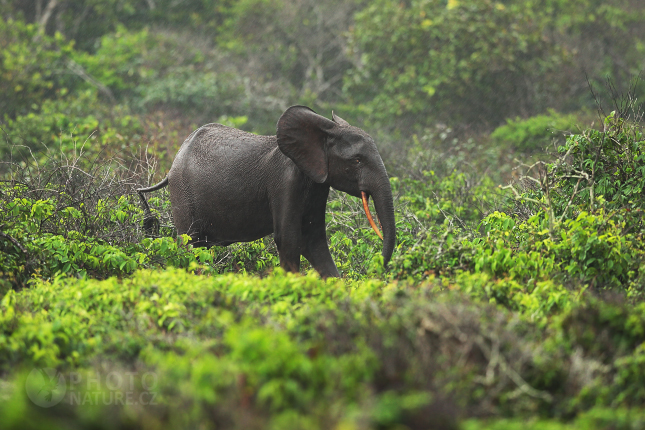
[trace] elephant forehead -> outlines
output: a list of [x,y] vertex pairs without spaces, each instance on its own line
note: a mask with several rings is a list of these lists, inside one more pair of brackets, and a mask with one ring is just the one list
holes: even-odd
[[373,141],[370,135],[363,130],[357,127],[352,126],[340,127],[340,135],[344,138],[348,140],[357,140],[355,141],[362,140]]
[[373,139],[366,133],[362,130],[354,127],[348,128],[340,132],[339,139],[336,141],[341,144],[341,151],[344,152],[346,151],[355,152],[371,151],[377,149]]

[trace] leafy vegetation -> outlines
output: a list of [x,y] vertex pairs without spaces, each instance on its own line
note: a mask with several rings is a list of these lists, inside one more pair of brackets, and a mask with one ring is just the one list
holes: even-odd
[[[53,420],[63,427],[68,419],[88,428],[114,422],[140,427],[151,420],[165,428],[193,426],[326,428],[342,425],[359,428],[388,428],[398,425],[452,428],[514,426],[513,421],[472,421],[477,416],[571,419],[601,428],[606,423],[633,422],[619,411],[638,407],[644,400],[641,369],[645,331],[641,269],[643,262],[639,161],[644,141],[639,127],[613,114],[606,119],[606,130],[570,136],[554,162],[530,166],[522,179],[504,189],[487,180],[473,185],[463,172],[440,178],[428,170],[424,180],[392,178],[397,198],[398,246],[389,268],[382,267],[378,243],[361,214],[360,202],[338,193],[331,198],[328,215],[330,245],[345,279],[322,281],[305,263],[302,277],[281,272],[272,240],[206,250],[183,245],[185,238],[174,239],[171,224],[162,228],[162,238],[143,238],[140,225],[143,215],[125,184],[132,176],[94,182],[105,175],[47,163],[39,173],[59,171],[46,179],[32,173],[5,183],[2,190],[2,310],[0,370],[9,377],[10,401],[0,411],[10,428],[37,428]],[[32,368],[50,368],[82,378],[102,380],[102,385],[79,385],[68,399],[51,410],[35,406],[22,389]],[[115,396],[119,389],[107,385],[108,378],[133,374],[155,374],[154,404],[90,403],[91,408],[72,400],[89,395]],[[156,198],[158,215],[167,220],[168,200]],[[140,380],[127,393],[151,394]]]
[[[639,378],[644,309],[564,291],[563,309],[544,312],[555,316],[546,326],[529,321],[542,311],[539,300],[514,313],[467,294],[456,294],[436,279],[421,287],[378,282],[321,281],[314,276],[299,277],[276,271],[265,279],[230,274],[216,277],[199,276],[172,269],[164,272],[139,272],[132,278],[102,281],[61,279],[37,283],[17,294],[12,291],[3,298],[2,332],[12,334],[2,340],[2,365],[5,369],[18,363],[45,367],[101,369],[107,357],[117,358],[119,372],[140,368],[157,371],[160,402],[155,408],[135,411],[120,410],[123,419],[139,426],[148,420],[173,427],[206,424],[240,427],[248,419],[252,426],[326,427],[341,423],[357,426],[356,417],[370,426],[390,426],[396,423],[431,426],[437,423],[454,428],[458,417],[492,411],[567,416],[591,405],[634,407],[644,400],[632,378]],[[14,399],[3,407],[3,416],[21,428],[51,419],[45,408],[26,418],[14,412],[32,408],[23,393],[17,391]],[[113,408],[100,408],[87,414],[79,408],[66,406],[66,413],[89,426],[103,424]],[[472,276],[458,279],[462,292],[482,280]],[[591,335],[595,330],[606,342],[600,346]]]
[[[111,428],[496,429],[535,428],[574,429],[643,428],[645,393],[645,269],[644,224],[645,154],[640,81],[631,79],[644,67],[645,33],[642,3],[624,0],[529,1],[304,1],[35,0],[0,4],[0,308],[0,421],[3,429]],[[381,243],[366,221],[360,200],[332,190],[327,209],[328,241],[343,278],[322,280],[304,259],[300,275],[282,272],[273,238],[207,249],[194,248],[174,230],[167,191],[154,192],[148,201],[160,223],[159,236],[145,237],[142,227],[143,212],[134,189],[163,178],[183,138],[204,122],[219,122],[257,133],[274,134],[276,117],[289,105],[299,103],[335,112],[373,134],[392,178],[398,245],[388,267],[382,265]]]
[[555,141],[556,147],[563,145],[565,134],[580,134],[583,130],[580,129],[581,120],[580,116],[575,114],[562,115],[550,109],[547,114],[534,116],[524,120],[520,118],[512,119],[507,120],[507,124],[500,126],[491,133],[491,138],[495,144],[502,145],[508,149],[523,153],[539,153],[548,148],[545,146]]
[[[613,60],[605,62],[591,53],[603,53],[612,28],[642,30],[641,20],[643,9],[639,7],[626,12],[626,2],[602,2],[590,0],[536,2],[532,1],[454,0],[443,2],[382,0],[372,2],[356,15],[356,24],[351,34],[352,47],[362,56],[358,67],[350,71],[346,83],[353,100],[359,103],[361,112],[369,115],[385,125],[391,123],[387,118],[396,117],[403,128],[431,124],[437,120],[468,127],[498,125],[506,118],[535,116],[550,108],[570,111],[585,106],[580,99],[590,95],[576,67],[581,66],[591,73],[590,79],[597,82],[609,75],[616,80],[629,80],[629,72],[621,77]],[[628,53],[636,46],[642,46],[642,35],[630,42],[636,33],[621,33],[622,42],[613,46],[625,49],[626,68],[638,74],[643,66],[642,61]],[[589,37],[589,33],[597,31],[608,39]],[[598,58],[598,63],[591,63],[591,57]]]

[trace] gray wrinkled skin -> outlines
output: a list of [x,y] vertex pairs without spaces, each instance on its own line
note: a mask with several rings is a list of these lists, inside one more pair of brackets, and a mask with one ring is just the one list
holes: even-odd
[[384,165],[373,141],[363,130],[353,127],[337,116],[331,121],[302,106],[294,106],[286,110],[278,122],[277,136],[259,136],[218,124],[208,124],[193,132],[183,143],[166,178],[154,187],[138,190],[146,207],[142,193],[161,188],[168,183],[174,221],[179,234],[189,233],[195,246],[227,245],[237,242],[253,241],[273,233],[279,253],[281,265],[285,270],[298,272],[300,263],[300,255],[304,256],[323,277],[339,277],[339,273],[328,249],[325,227],[325,210],[330,186],[357,197],[364,191],[373,197],[384,236],[383,256],[386,264],[391,257],[395,242],[394,212],[390,184]]

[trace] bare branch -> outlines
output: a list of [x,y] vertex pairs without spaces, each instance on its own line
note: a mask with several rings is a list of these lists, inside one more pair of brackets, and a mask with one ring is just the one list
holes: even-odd
[[87,82],[95,86],[102,93],[110,99],[114,103],[116,103],[116,100],[113,94],[109,88],[100,82],[95,79],[86,72],[83,67],[71,59],[68,59],[67,63],[67,67],[75,74],[80,77]]
[[50,0],[42,14],[38,23],[38,34],[44,34],[46,29],[47,24],[54,10],[58,4],[58,0]]
[[28,255],[28,251],[14,238],[11,236],[7,234],[0,232],[0,237],[8,240],[18,248],[24,255]]

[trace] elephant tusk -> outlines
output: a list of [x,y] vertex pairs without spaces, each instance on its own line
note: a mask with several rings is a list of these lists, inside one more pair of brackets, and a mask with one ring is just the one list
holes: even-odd
[[369,209],[368,202],[368,196],[366,192],[365,191],[361,191],[362,200],[365,213],[371,226],[380,238],[383,241],[383,237],[381,233],[378,229],[374,221]]

